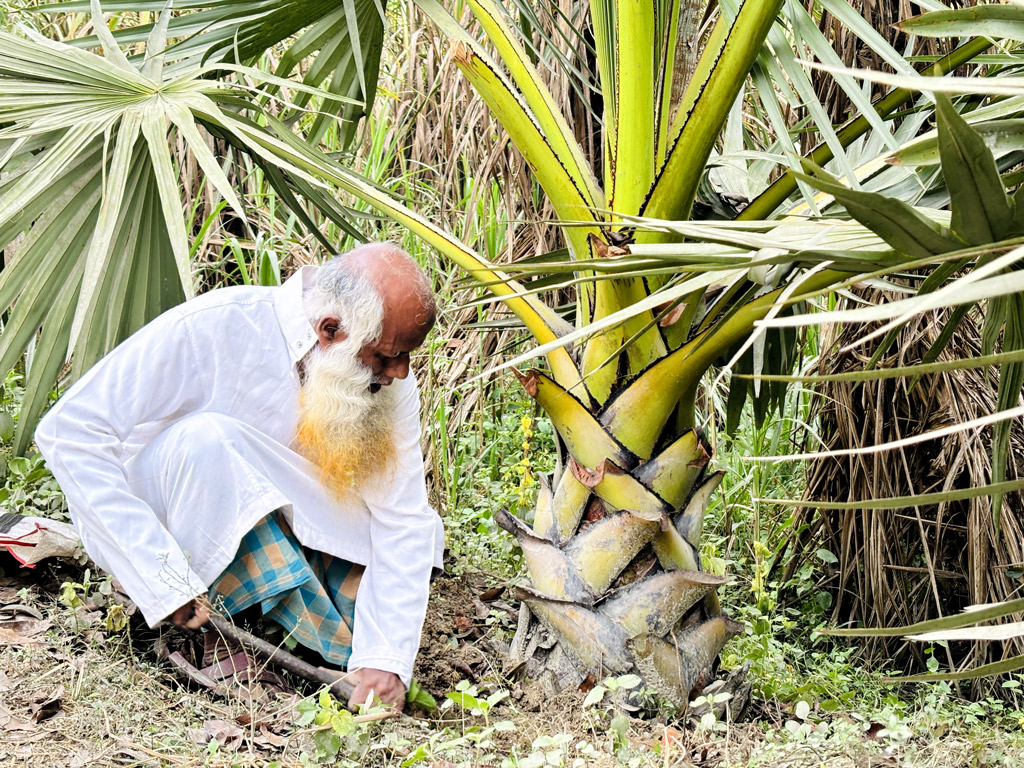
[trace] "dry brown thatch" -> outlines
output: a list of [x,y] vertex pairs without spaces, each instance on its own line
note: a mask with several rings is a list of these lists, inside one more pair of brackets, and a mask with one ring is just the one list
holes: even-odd
[[[1001,535],[996,534],[989,497],[940,505],[899,510],[847,511],[800,510],[794,528],[811,523],[796,549],[805,556],[821,546],[839,557],[833,575],[822,587],[833,594],[832,620],[839,624],[892,627],[959,612],[966,606],[1011,598],[1022,582],[1006,573],[1024,563],[1024,505],[1019,493],[1004,497]],[[924,376],[916,384],[905,378],[860,383],[823,381],[815,387],[821,396],[817,413],[821,437],[831,450],[880,444],[995,412],[997,370],[971,369]],[[843,501],[902,496],[984,485],[989,482],[991,429],[983,429],[882,453],[810,461],[805,499]],[[878,363],[880,369],[919,363],[944,326],[949,311],[939,310],[910,322]],[[826,326],[823,330],[818,374],[862,370],[877,347],[873,342],[845,354],[837,350],[863,336],[869,328]],[[1024,642],[952,647],[944,660],[960,668],[1021,653]],[[911,669],[922,661],[922,646],[894,638],[865,643],[868,653],[891,658],[900,666]],[[978,324],[968,316],[939,360],[981,355]],[[1018,477],[1024,465],[1024,441],[1018,431],[1013,437],[1007,479]],[[860,292],[869,303],[887,301],[888,295],[874,289]],[[794,573],[799,556],[789,562],[787,577]]]

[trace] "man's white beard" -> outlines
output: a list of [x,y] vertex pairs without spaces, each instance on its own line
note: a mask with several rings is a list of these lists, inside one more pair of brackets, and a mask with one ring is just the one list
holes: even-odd
[[318,345],[312,350],[306,364],[306,377],[300,392],[297,449],[319,467],[323,484],[340,500],[356,497],[368,481],[382,478],[392,469],[395,456],[394,433],[395,394],[388,385],[372,393],[369,386],[375,382],[372,371],[357,358],[355,340],[350,338],[324,348]]

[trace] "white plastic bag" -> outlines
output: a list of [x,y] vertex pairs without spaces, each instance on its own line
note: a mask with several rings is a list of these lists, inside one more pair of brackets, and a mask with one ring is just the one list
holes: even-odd
[[23,516],[13,513],[0,514],[0,550],[4,549],[8,552],[25,567],[34,567],[34,564],[50,557],[60,557],[75,558],[80,546],[80,540],[74,527],[69,524],[44,518]]

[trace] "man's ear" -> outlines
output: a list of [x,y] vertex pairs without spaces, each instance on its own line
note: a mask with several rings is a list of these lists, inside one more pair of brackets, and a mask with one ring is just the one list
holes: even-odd
[[335,342],[343,340],[348,337],[341,325],[340,320],[337,316],[331,315],[327,315],[316,322],[314,327],[317,335],[318,340],[321,346],[326,347]]

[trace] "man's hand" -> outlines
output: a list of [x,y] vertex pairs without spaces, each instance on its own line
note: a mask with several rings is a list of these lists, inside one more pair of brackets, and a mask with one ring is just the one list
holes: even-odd
[[395,673],[369,668],[361,668],[348,675],[347,680],[354,685],[355,689],[347,706],[354,711],[372,695],[384,703],[401,711],[404,707],[406,695],[406,687],[399,677]]
[[203,595],[190,601],[176,610],[168,619],[176,626],[185,629],[200,629],[210,618],[209,604]]

